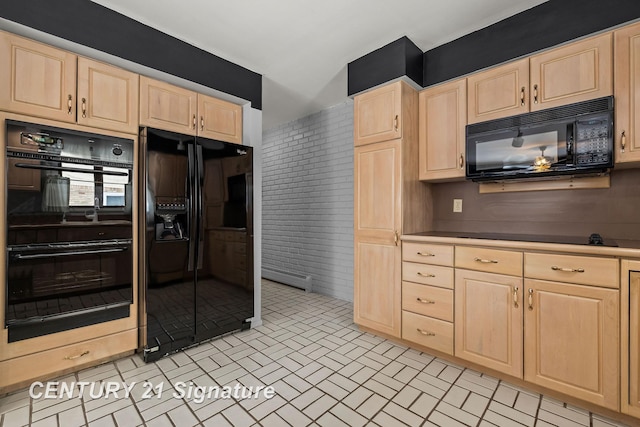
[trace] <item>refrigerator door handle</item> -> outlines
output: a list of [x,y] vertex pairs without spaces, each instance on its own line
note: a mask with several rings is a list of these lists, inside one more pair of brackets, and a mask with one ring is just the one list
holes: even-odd
[[193,271],[195,267],[196,254],[195,239],[196,235],[197,213],[194,198],[198,197],[197,195],[198,191],[196,187],[195,172],[195,152],[193,144],[187,144],[188,156],[187,196],[188,200],[188,216],[189,244],[188,267],[188,271]]
[[197,268],[201,270],[203,266],[204,248],[204,227],[203,214],[204,216],[203,203],[204,174],[203,153],[203,149],[201,145],[197,143],[196,147],[197,153],[196,157],[197,161],[197,185],[196,189],[197,195],[197,215],[198,221],[197,225],[198,241],[198,251]]

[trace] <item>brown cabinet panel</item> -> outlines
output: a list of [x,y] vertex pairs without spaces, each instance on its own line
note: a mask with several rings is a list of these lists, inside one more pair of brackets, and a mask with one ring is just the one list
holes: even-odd
[[76,122],[76,55],[56,48],[7,33],[0,32],[0,110],[47,118],[64,122]]
[[242,106],[198,93],[198,106],[199,122],[198,135],[209,138],[238,144],[242,144]]
[[364,237],[394,244],[401,231],[401,199],[400,195],[401,187],[401,140],[356,147],[354,157],[355,181],[355,234],[357,238]]
[[624,413],[640,418],[640,299],[640,262],[623,260],[623,267],[621,293],[621,310],[622,368],[621,373],[622,385],[621,408]]
[[615,63],[614,61],[615,85],[615,159],[616,163],[640,162],[640,22],[614,32]]
[[354,323],[400,338],[401,330],[401,302],[400,297],[401,293],[400,264],[401,254],[400,247],[393,244],[373,243],[362,241],[356,238],[355,245],[355,276]]
[[453,308],[453,290],[441,288],[409,282],[402,282],[402,309],[426,316],[432,317],[451,322],[453,322],[454,313]]
[[78,86],[77,107],[78,115],[77,122],[83,125],[132,133],[138,133],[139,78],[137,74],[106,64],[79,56],[78,61]]
[[535,111],[605,96],[613,95],[612,33],[608,33],[576,42],[530,57],[531,74],[530,75],[531,111]]
[[619,392],[619,356],[620,352],[619,331],[619,291],[610,289],[526,279],[525,285],[528,310],[525,310],[525,380],[613,410],[618,410]]
[[463,359],[521,378],[523,374],[523,335],[522,278],[488,273],[456,269],[455,298],[455,355]]
[[419,180],[447,180],[465,177],[464,161],[465,132],[467,109],[467,102],[466,79],[462,79],[423,90],[419,95]]
[[396,139],[402,137],[402,82],[398,82],[371,91],[363,94],[356,97],[354,103],[354,142],[356,146]]
[[402,338],[408,341],[414,342],[423,346],[430,348],[452,355],[454,350],[453,342],[454,332],[452,323],[424,316],[406,311],[402,311]]
[[467,78],[468,92],[468,114],[467,118],[469,124],[481,122],[525,113],[529,111],[529,59],[525,58],[505,65],[471,75]]
[[140,75],[140,124],[190,135],[196,135],[197,117],[197,93]]

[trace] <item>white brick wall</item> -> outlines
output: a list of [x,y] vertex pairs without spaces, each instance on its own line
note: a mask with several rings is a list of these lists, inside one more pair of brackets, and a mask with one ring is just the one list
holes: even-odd
[[349,100],[343,103],[301,119],[281,125],[263,132],[263,233],[262,260],[263,266],[312,276],[312,291],[349,301],[353,301],[353,101]]

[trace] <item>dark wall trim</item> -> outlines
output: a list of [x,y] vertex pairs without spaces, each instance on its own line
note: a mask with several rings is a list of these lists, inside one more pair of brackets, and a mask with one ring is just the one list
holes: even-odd
[[214,55],[88,0],[4,0],[0,9],[0,17],[127,60],[192,81],[251,102],[253,108],[262,109],[262,76],[254,72]]
[[[352,95],[405,75],[423,87],[429,86],[516,58],[640,18],[640,0],[630,0],[550,0],[537,6],[505,19],[497,23],[430,50],[422,55],[422,64],[415,64],[415,49],[410,50],[404,46],[415,46],[408,38],[404,37],[362,57],[350,63],[348,67],[348,94]],[[414,77],[415,70],[422,70],[422,78]]]
[[544,49],[633,20],[640,17],[640,0],[551,0],[540,5],[424,53],[424,86],[428,86]]
[[423,53],[414,43],[405,36],[348,64],[348,96],[403,76],[408,77],[422,87],[423,62]]

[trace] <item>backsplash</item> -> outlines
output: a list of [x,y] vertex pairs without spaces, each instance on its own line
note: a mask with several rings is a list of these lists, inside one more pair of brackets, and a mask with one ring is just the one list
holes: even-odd
[[[611,187],[607,189],[588,189],[479,194],[478,184],[469,181],[437,184],[432,185],[433,199],[433,231],[534,234],[574,236],[588,236],[592,233],[600,233],[604,238],[636,240],[640,240],[640,170],[631,169],[627,170],[614,170],[611,175]],[[453,199],[463,199],[463,213],[452,213]]]

